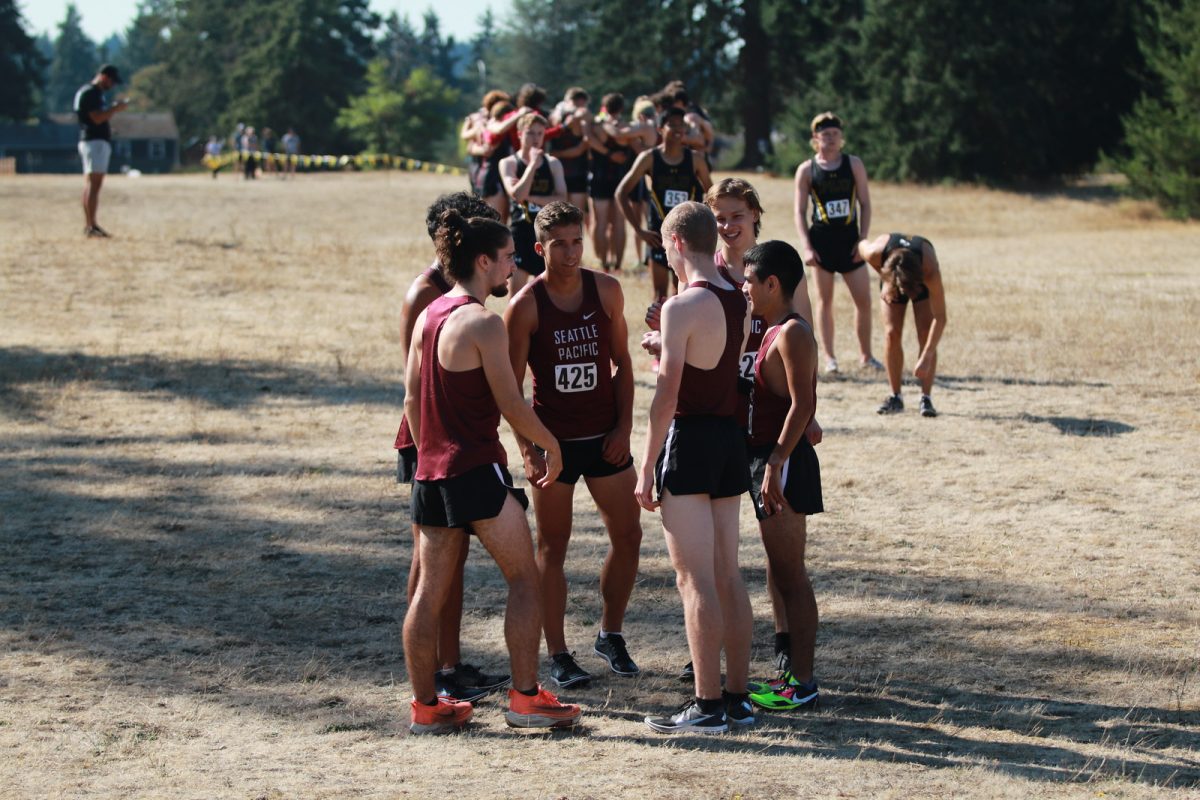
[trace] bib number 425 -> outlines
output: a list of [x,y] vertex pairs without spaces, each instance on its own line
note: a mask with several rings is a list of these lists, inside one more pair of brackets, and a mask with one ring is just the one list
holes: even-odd
[[597,366],[593,363],[585,364],[555,365],[555,382],[557,390],[566,393],[590,391],[597,386]]

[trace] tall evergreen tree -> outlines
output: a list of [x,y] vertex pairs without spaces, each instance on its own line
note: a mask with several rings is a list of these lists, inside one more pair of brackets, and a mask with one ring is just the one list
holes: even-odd
[[70,111],[76,90],[96,74],[99,64],[96,45],[86,36],[81,27],[81,18],[75,4],[67,4],[65,17],[59,26],[59,31],[54,43],[54,55],[50,65],[44,96],[44,110],[49,113]]
[[0,71],[5,77],[0,83],[0,119],[19,121],[33,116],[37,110],[36,101],[45,61],[38,49],[36,41],[26,32],[21,13],[14,0],[0,0]]
[[1151,84],[1124,121],[1125,143],[1129,153],[1117,161],[1135,193],[1157,199],[1172,216],[1200,218],[1200,0],[1180,0],[1176,3],[1154,0],[1150,24],[1143,27],[1142,47],[1146,58]]
[[[229,106],[229,95],[226,76],[229,65],[236,61],[244,48],[234,37],[234,19],[224,0],[175,0],[173,21],[170,36],[162,45],[162,68],[156,80],[144,86],[152,105],[174,111],[183,140],[217,134],[219,119]],[[243,8],[254,9],[259,7],[257,0],[252,0]]]
[[418,67],[398,87],[389,80],[387,62],[381,58],[369,64],[366,91],[361,95],[353,98],[338,116],[338,125],[357,143],[369,152],[413,157],[428,160],[438,157],[438,142],[446,136],[454,125],[459,94],[428,67]]
[[140,0],[135,16],[126,29],[123,39],[124,45],[121,57],[121,67],[130,77],[143,68],[160,62],[163,58],[165,45],[171,26],[173,5],[171,0]]

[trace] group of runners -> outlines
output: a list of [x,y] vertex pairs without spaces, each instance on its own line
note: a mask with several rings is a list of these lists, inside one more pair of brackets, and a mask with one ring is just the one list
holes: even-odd
[[[560,700],[538,682],[540,641],[546,639],[549,679],[559,690],[592,680],[565,638],[567,588],[564,567],[572,526],[575,487],[582,477],[611,541],[600,575],[602,614],[592,649],[614,675],[639,675],[621,630],[636,578],[642,534],[640,511],[659,511],[682,602],[690,660],[679,674],[695,686],[682,708],[644,721],[655,732],[718,732],[755,723],[756,709],[783,710],[811,706],[820,697],[813,665],[818,613],[805,565],[806,517],[824,511],[816,446],[823,435],[815,417],[818,350],[804,275],[806,261],[820,273],[852,275],[869,264],[879,273],[888,345],[885,358],[896,404],[903,361],[899,333],[907,302],[913,301],[922,351],[915,370],[927,401],[945,314],[936,254],[927,239],[896,234],[866,240],[870,208],[862,162],[841,152],[841,122],[831,113],[813,120],[814,157],[797,169],[797,211],[803,254],[782,240],[758,243],[763,207],[753,186],[738,177],[711,182],[704,154],[685,144],[694,133],[686,109],[672,104],[658,112],[656,143],[636,156],[613,190],[622,210],[665,273],[646,314],[641,346],[657,359],[657,382],[640,460],[631,453],[634,383],[622,284],[611,275],[583,267],[587,218],[581,205],[570,202],[562,163],[542,150],[549,123],[537,111],[489,112],[490,123],[511,124],[519,132],[512,153],[496,162],[507,205],[491,185],[438,198],[426,214],[437,257],[411,285],[402,308],[402,343],[407,353],[405,415],[397,440],[400,480],[411,482],[414,546],[403,647],[413,689],[412,733],[455,731],[470,720],[475,702],[508,685],[507,723],[518,728],[565,728],[579,723],[581,708]],[[465,557],[473,534],[495,560],[509,588],[504,627],[512,675],[492,675],[462,661],[459,645]],[[751,608],[738,564],[739,498],[749,490],[766,554],[775,627],[776,679],[750,682]],[[503,415],[518,441],[534,507],[536,538],[531,540],[525,490],[515,487],[497,431]],[[633,188],[645,177],[651,213],[638,215]],[[515,292],[502,317],[485,309],[486,299]],[[525,374],[532,373],[532,399],[523,397]],[[537,109],[537,97],[524,96],[520,109]],[[602,218],[592,202],[592,231]],[[812,223],[805,219],[808,198],[814,206]],[[680,287],[668,301],[670,278]]]

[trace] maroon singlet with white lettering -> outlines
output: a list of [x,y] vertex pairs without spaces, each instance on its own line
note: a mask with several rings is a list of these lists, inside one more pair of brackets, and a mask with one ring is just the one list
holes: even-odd
[[[750,415],[750,391],[754,378],[754,364],[766,327],[764,318],[752,313],[750,331],[743,349],[739,364],[739,380],[746,383],[739,392],[737,411],[735,417],[740,428],[748,431]],[[718,250],[715,255],[714,260],[722,277],[735,286],[741,287],[745,281],[744,276],[734,276],[723,255],[722,251]]]
[[537,305],[538,327],[531,337],[528,358],[533,378],[533,409],[546,427],[560,440],[585,439],[607,434],[615,427],[617,419],[616,399],[612,375],[611,346],[611,322],[602,305],[594,270],[581,269],[582,300],[578,309],[572,312],[563,311],[554,304],[542,276],[533,281],[532,289]]
[[437,358],[438,343],[445,321],[458,308],[479,301],[469,295],[439,297],[426,308],[422,337],[422,360],[420,376],[420,404],[421,424],[416,480],[438,480],[456,476],[482,465],[494,463],[507,466],[507,458],[498,436],[500,414],[482,366],[467,371],[450,371],[443,368]]
[[[424,270],[422,274],[431,281],[443,296],[448,293],[452,287],[442,273],[439,263],[435,260],[433,264]],[[406,417],[402,417],[402,421],[394,445],[394,449],[401,450],[415,445],[409,429]]]
[[735,417],[738,407],[738,386],[739,366],[747,305],[746,298],[739,288],[723,289],[712,285],[705,280],[688,284],[687,288],[703,288],[713,293],[721,303],[726,331],[726,340],[723,352],[716,366],[708,371],[685,363],[682,372],[675,417],[698,416],[702,415]]
[[[786,394],[781,397],[770,390],[762,376],[762,364],[771,346],[787,321],[794,319],[805,324],[799,314],[791,313],[778,324],[768,329],[764,335],[754,365],[754,384],[749,444],[753,446],[770,445],[776,443],[791,407],[791,396]],[[815,401],[816,374],[814,369],[813,380]]]

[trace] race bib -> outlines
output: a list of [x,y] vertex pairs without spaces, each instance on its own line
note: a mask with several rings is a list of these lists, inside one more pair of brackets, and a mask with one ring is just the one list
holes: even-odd
[[757,352],[747,352],[742,354],[740,364],[740,370],[741,378],[748,380],[753,380],[754,376],[754,368]]
[[681,190],[667,189],[664,194],[664,208],[672,208],[679,204],[687,201],[689,197],[687,192]]
[[826,213],[829,218],[847,218],[850,214],[850,201],[845,199],[840,200],[830,200],[825,205]]
[[569,393],[590,391],[597,386],[597,367],[595,363],[582,364],[555,365],[555,381],[556,387],[560,392]]

